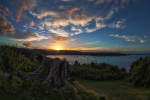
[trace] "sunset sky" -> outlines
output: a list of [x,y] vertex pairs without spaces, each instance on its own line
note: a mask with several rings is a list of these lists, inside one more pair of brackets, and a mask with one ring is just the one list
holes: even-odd
[[14,44],[18,44],[18,47],[23,47],[28,46],[29,48],[46,49],[74,50],[106,51],[150,51],[150,0],[0,0],[0,42],[2,41]]

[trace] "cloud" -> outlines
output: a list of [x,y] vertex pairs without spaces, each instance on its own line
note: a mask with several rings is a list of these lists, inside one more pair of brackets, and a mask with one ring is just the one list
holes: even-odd
[[34,26],[36,24],[32,21],[34,20],[31,21],[29,26]]
[[0,13],[0,36],[4,36],[7,31],[8,35],[8,36],[13,35],[13,34],[15,30],[15,29],[11,23],[12,22],[8,22],[8,20],[4,17],[6,16],[2,16]]
[[99,29],[104,28],[108,25],[104,24],[104,22],[100,22],[96,20],[96,27],[92,29],[90,29],[86,28],[86,32],[89,33],[93,32]]
[[1,4],[0,5],[0,12],[3,12],[5,16],[6,14],[7,16],[12,14],[14,13],[10,12],[8,8],[6,7],[3,8]]
[[79,31],[74,33],[77,35],[77,34],[81,34],[83,31],[80,29],[78,29],[74,27],[72,27],[71,30],[74,31]]
[[51,40],[52,39],[56,41],[63,42],[71,41],[65,37],[59,36],[51,36]]
[[50,43],[58,43],[56,42],[47,42]]
[[110,19],[113,15],[115,11],[114,7],[113,9],[110,10],[106,17],[98,17],[94,18],[96,23],[96,27],[92,29],[86,28],[86,32],[89,33],[93,32],[99,29],[104,28],[107,26],[104,22],[105,21]]
[[43,18],[44,17],[49,15],[52,16],[58,15],[58,13],[53,11],[50,11],[42,12],[39,14],[35,13],[31,11],[29,11],[30,14],[37,17],[39,19]]
[[144,36],[144,38],[150,38],[148,36]]
[[113,28],[125,28],[126,26],[125,24],[124,26],[126,19],[121,19],[120,21],[114,22],[113,23],[108,25],[108,27]]
[[122,38],[126,40],[124,41],[133,42],[138,42],[145,43],[146,41],[150,41],[150,40],[137,36],[134,35],[134,36],[120,35],[116,34],[116,35],[111,34],[113,35],[108,35],[110,36],[118,38]]
[[92,21],[92,17],[87,17],[87,15],[83,15],[85,14],[81,15],[81,18],[80,19],[76,17],[72,17],[70,16],[68,20],[69,23],[76,25],[81,25],[83,27],[88,25],[90,24],[88,23]]
[[76,15],[72,15],[75,17],[80,19],[82,17],[78,14]]
[[34,45],[32,43],[29,42],[21,44],[27,48],[30,48],[30,45]]
[[15,8],[14,7],[16,14],[17,17],[16,22],[19,22],[22,15],[23,10],[24,8],[28,9],[32,9],[34,7],[32,7],[36,2],[36,0],[14,0],[14,4]]
[[16,31],[14,35],[10,37],[12,40],[21,41],[39,41],[44,39],[48,39],[50,37],[39,35],[38,33],[27,31],[29,32],[24,32]]
[[48,32],[49,31],[56,34],[60,36],[67,37],[69,36],[69,33],[65,31],[62,27],[58,27],[54,28],[56,27],[53,27],[49,28]]
[[51,36],[51,39],[55,40],[57,42],[67,42],[68,43],[70,41],[75,41],[77,39],[71,38],[69,39],[65,37],[61,36]]
[[99,43],[99,41],[94,41],[96,42],[90,42],[82,44],[78,44],[81,45],[89,45]]
[[63,9],[67,10],[68,13],[73,13],[75,11],[80,10],[80,8],[74,7],[74,8],[69,6],[65,6],[61,5],[59,8],[59,9]]
[[96,2],[101,4],[104,3],[112,3],[112,2],[116,4],[119,3],[123,4],[127,4],[131,1],[136,2],[134,1],[139,1],[137,0],[87,0],[90,1],[96,1]]

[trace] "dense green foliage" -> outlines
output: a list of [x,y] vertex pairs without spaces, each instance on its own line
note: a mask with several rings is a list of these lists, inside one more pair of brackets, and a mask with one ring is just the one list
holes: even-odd
[[58,93],[53,91],[51,87],[50,86],[47,90],[45,87],[41,87],[41,82],[39,81],[39,77],[43,76],[42,75],[31,78],[25,81],[21,80],[14,76],[12,80],[8,80],[10,79],[3,77],[1,74],[0,77],[0,99],[5,100],[39,100],[106,100],[106,97],[95,92],[90,90],[87,90],[78,83],[76,82],[74,82],[74,85],[70,85],[68,82],[68,93]]
[[[22,53],[16,53],[14,49],[10,49],[10,46],[4,45],[2,46],[1,44],[0,49],[0,70],[4,71],[5,72],[11,73],[14,75],[12,79],[10,81],[10,79],[3,76],[1,72],[0,75],[0,99],[5,100],[106,100],[106,97],[95,92],[96,91],[88,90],[86,89],[76,82],[74,82],[74,85],[72,85],[68,83],[68,93],[62,93],[54,92],[52,89],[52,87],[47,88],[47,89],[43,86],[42,88],[41,86],[41,82],[46,78],[49,73],[50,69],[49,68],[51,67],[46,67],[45,72],[42,73],[34,76],[25,80],[22,80],[16,77],[15,74],[18,70],[21,70],[27,72],[33,71],[37,69],[39,67],[40,63],[37,61],[31,61],[31,59],[27,58],[23,55],[20,54]],[[42,56],[39,56],[39,58],[40,60]],[[51,66],[51,61],[50,64]]]
[[140,57],[138,60],[133,62],[130,66],[130,80],[134,85],[138,87],[142,86],[146,87],[150,87],[150,57],[146,57],[144,58]]
[[37,69],[39,66],[40,65],[39,62],[35,61],[34,62],[29,59],[28,59],[19,53],[14,52],[14,49],[10,49],[10,46],[4,45],[2,46],[0,46],[0,69],[4,71],[5,72],[12,73],[16,73],[16,71],[21,70],[27,72],[33,71]]
[[128,76],[128,72],[127,74],[124,69],[122,72],[118,67],[119,66],[114,66],[109,64],[103,63],[99,63],[99,64],[92,62],[90,64],[86,64],[80,65],[76,60],[75,63],[72,67],[71,65],[71,69],[73,69],[75,73],[74,74],[75,77],[78,78],[82,79],[97,80],[101,80],[99,81],[108,80],[117,80],[122,79]]

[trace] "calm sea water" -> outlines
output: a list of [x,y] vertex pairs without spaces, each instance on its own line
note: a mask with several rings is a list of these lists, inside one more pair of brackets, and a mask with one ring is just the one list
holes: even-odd
[[91,61],[98,63],[104,63],[102,62],[108,63],[112,65],[116,65],[120,68],[125,67],[127,72],[129,72],[130,66],[132,62],[137,60],[141,57],[145,57],[150,56],[150,55],[135,55],[119,56],[104,56],[106,57],[102,56],[95,56],[97,57],[93,56],[86,56],[80,55],[82,56],[72,55],[55,55],[57,56],[53,55],[50,55],[46,57],[56,58],[60,58],[61,59],[66,58],[69,63],[72,64],[77,60],[78,62],[82,64],[87,63],[91,63]]

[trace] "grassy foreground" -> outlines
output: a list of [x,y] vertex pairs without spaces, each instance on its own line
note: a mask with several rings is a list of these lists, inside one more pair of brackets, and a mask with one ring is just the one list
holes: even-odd
[[78,79],[74,79],[86,88],[92,90],[93,90],[98,93],[101,94],[106,95],[108,99],[109,100],[150,100],[150,89],[145,88],[141,87],[138,88],[136,87],[131,83],[130,83],[128,78],[120,80],[108,81],[94,81],[88,80]]
[[[5,78],[0,72],[0,100],[150,100],[150,90],[149,88],[137,87],[132,83],[129,82],[128,72],[127,74],[124,70],[121,70],[114,66],[104,64],[102,65],[93,65],[86,68],[86,67],[82,66],[70,67],[75,70],[75,78],[74,85],[72,85],[68,83],[68,93],[57,93],[52,90],[52,86],[45,90],[45,87],[41,87],[41,85],[42,81],[46,78],[49,73],[49,68],[45,70],[45,72],[35,76],[26,80],[22,80],[16,77],[15,78],[15,73],[19,70],[23,71],[28,72],[36,70],[39,66],[40,62],[29,59],[31,58],[26,58],[25,56],[20,53],[16,52],[15,53],[13,49],[11,49],[7,46],[3,45],[2,47],[0,44],[0,70],[13,74],[14,76],[11,80],[7,78]],[[143,67],[145,61],[143,59],[141,63]],[[143,75],[145,75],[145,71],[143,71]],[[139,77],[136,74],[137,78]],[[141,78],[144,80],[146,79]],[[147,63],[149,63],[148,60]],[[51,66],[51,61],[50,64]]]
[[[3,70],[1,71],[0,72],[0,100],[107,100],[106,96],[101,95],[92,90],[88,90],[82,86],[77,82],[74,82],[74,85],[72,85],[68,83],[68,93],[62,93],[54,92],[52,89],[52,87],[47,88],[47,90],[44,86],[42,87],[41,88],[41,83],[42,83],[45,78],[46,80],[46,78],[49,73],[50,69],[48,68],[44,70],[46,71],[38,75],[36,75],[30,78],[27,78],[27,80],[22,80],[16,77],[15,74],[18,70],[21,70],[27,72],[33,71],[37,69],[39,67],[40,63],[37,61],[32,61],[19,53],[17,53],[10,49],[9,46],[5,45],[0,46],[0,70]],[[10,73],[15,76],[11,79],[4,77],[2,71],[9,73]],[[51,61],[50,64],[51,66]]]

